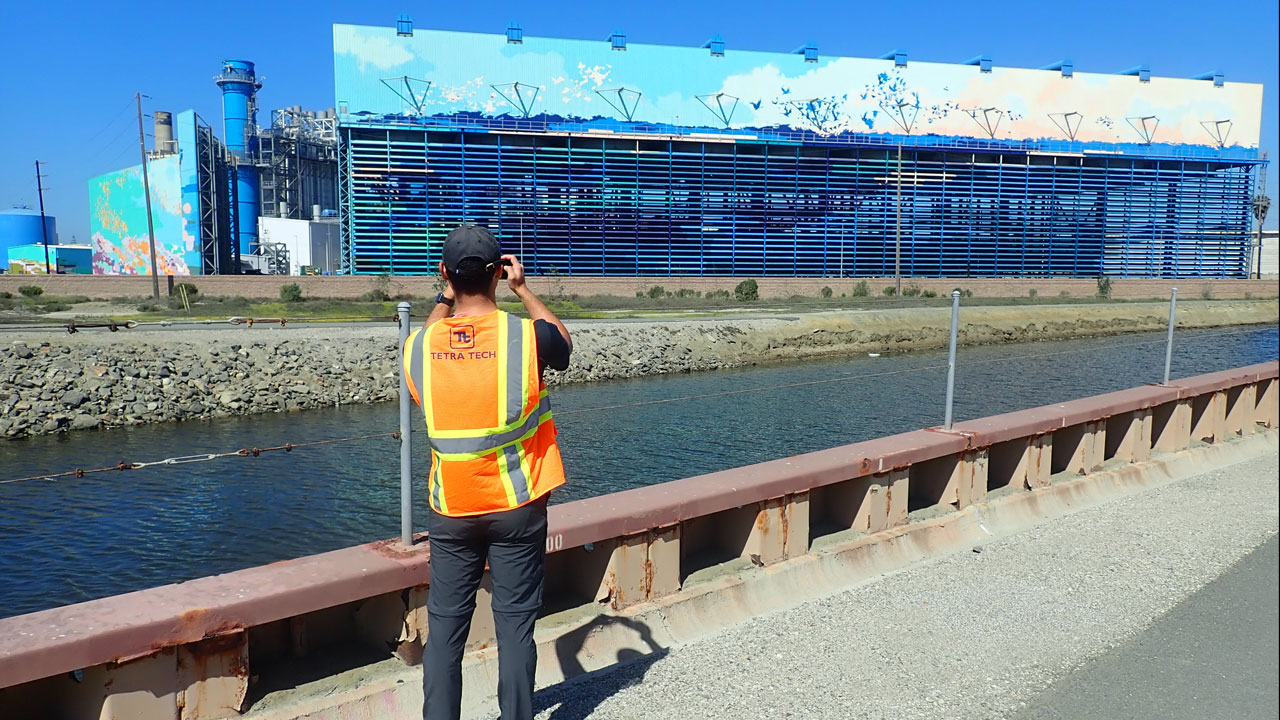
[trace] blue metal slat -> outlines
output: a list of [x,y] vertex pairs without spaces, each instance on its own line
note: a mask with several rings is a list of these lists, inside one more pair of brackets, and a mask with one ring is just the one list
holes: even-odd
[[[891,274],[897,169],[894,147],[839,149],[831,144],[808,146],[680,140],[611,140],[458,132],[457,127],[341,126],[339,185],[344,266],[347,272],[432,272],[444,232],[464,219],[490,223],[504,236],[532,237],[531,268],[589,274]],[[1012,275],[1241,275],[1247,271],[1249,202],[1258,164],[1211,158],[1201,161],[1069,156],[1033,164],[1030,158],[934,152],[925,160],[916,146],[904,149],[902,176],[920,179],[903,185],[903,275]]]

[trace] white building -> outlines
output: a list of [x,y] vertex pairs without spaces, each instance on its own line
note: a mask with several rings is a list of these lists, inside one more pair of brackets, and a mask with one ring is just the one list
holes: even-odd
[[309,272],[313,274],[335,274],[340,268],[340,250],[339,225],[335,222],[301,220],[265,217],[259,217],[259,257],[254,259],[254,265],[265,273],[299,275]]
[[1261,246],[1261,258],[1255,255],[1252,271],[1260,273],[1261,277],[1274,279],[1280,276],[1280,230],[1264,230],[1262,231]]

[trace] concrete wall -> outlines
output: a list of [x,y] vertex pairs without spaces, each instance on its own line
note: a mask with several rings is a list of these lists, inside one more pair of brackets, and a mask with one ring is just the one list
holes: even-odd
[[[1228,463],[1232,446],[1275,452],[1279,363],[1272,362],[957,424],[951,432],[933,428],[556,506],[551,511],[546,604],[539,628],[540,682],[547,683],[612,664],[625,656],[657,652],[676,638],[692,638],[737,619],[810,596],[825,576],[884,571],[953,548],[956,540],[1026,526],[1045,514],[1074,511],[1108,494],[1174,476],[1181,458],[1192,456]],[[221,718],[410,718],[421,710],[411,667],[420,661],[430,580],[428,547],[421,537],[412,548],[385,541],[0,621],[0,707],[22,717]],[[488,590],[482,586],[464,674],[469,692],[491,692],[495,663]]]
[[[277,299],[281,285],[297,282],[306,297],[356,298],[377,286],[377,278],[369,276],[293,277],[269,276],[204,276],[179,279],[195,283],[203,295]],[[605,295],[632,297],[658,284],[668,290],[732,290],[743,278],[643,277],[631,278],[537,277],[529,279],[532,288],[542,296]],[[1275,298],[1280,292],[1274,280],[1186,279],[1116,279],[1112,280],[1112,298],[1119,299],[1167,298],[1171,287],[1178,286],[1182,298],[1212,297],[1216,299]],[[904,279],[903,288],[914,286],[944,295],[958,287],[972,291],[975,297],[1026,297],[1033,288],[1040,298],[1065,297],[1094,297],[1098,291],[1095,279],[923,279]],[[38,282],[48,295],[81,295],[93,298],[137,297],[150,296],[151,284],[149,276],[127,277],[123,276],[63,277],[41,278]],[[824,287],[831,287],[835,296],[852,292],[859,280],[854,278],[757,278],[761,298],[783,298],[795,295],[817,297]],[[389,279],[388,293],[434,297],[437,277],[402,276]],[[17,294],[18,286],[32,283],[31,278],[0,276],[0,290]],[[893,278],[867,278],[871,296],[880,297],[883,289],[894,285]]]

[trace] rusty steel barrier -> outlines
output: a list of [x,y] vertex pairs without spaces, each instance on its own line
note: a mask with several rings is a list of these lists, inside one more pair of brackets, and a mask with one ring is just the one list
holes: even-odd
[[[551,507],[545,616],[590,615],[625,619],[626,612],[698,593],[720,569],[766,573],[814,555],[817,545],[852,536],[871,542],[900,535],[913,511],[956,511],[985,501],[989,492],[1033,493],[1058,480],[1145,461],[1197,446],[1249,435],[1280,425],[1280,363],[1271,362],[958,423],[950,429],[930,428]],[[345,670],[374,662],[419,663],[430,581],[426,538],[420,534],[411,548],[393,539],[0,620],[0,715],[17,717],[170,718],[193,719],[235,717],[271,688],[285,687],[304,657],[338,654]],[[482,587],[468,648],[483,651],[495,644],[486,588]]]

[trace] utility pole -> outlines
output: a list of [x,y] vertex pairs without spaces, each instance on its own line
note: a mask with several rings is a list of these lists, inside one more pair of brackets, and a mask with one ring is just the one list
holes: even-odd
[[148,159],[146,151],[141,102],[142,93],[136,93],[140,148],[148,231],[151,269],[151,275],[153,283],[153,298],[158,300],[160,296],[158,279],[154,229],[149,185],[148,164]]
[[901,239],[901,210],[902,148],[900,141],[897,147],[896,196],[895,244],[895,296],[900,298],[902,293],[901,282],[900,261]]
[[46,274],[49,275],[53,274],[50,268],[50,259],[49,255],[47,222],[44,205],[43,198],[42,175],[40,171],[40,161],[35,161],[40,211],[41,225],[45,258]]

